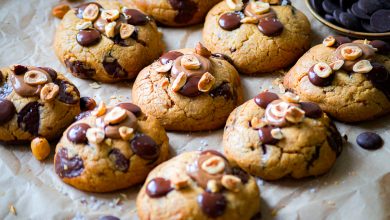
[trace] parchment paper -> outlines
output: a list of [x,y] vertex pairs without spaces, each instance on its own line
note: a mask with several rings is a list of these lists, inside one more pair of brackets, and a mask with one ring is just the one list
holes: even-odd
[[[330,172],[318,178],[299,180],[284,180],[273,182],[258,181],[261,191],[263,219],[390,219],[390,134],[388,130],[390,117],[384,117],[371,122],[349,125],[337,123],[340,133],[348,135],[349,143],[345,145],[343,151],[336,164]],[[38,162],[31,154],[29,146],[0,146],[0,219],[95,219],[102,215],[113,215],[126,219],[137,219],[135,204],[135,200],[139,186],[113,193],[103,194],[84,193],[65,184],[58,178],[53,169],[53,155],[44,162]],[[61,2],[53,0],[0,0],[0,66],[6,66],[15,63],[52,67],[65,73],[79,88],[83,96],[93,96],[98,100],[114,102],[130,100],[132,83],[108,85],[103,85],[98,89],[93,89],[90,85],[92,81],[83,81],[71,76],[56,58],[52,46],[54,33],[59,20],[51,16],[51,8]],[[170,143],[173,155],[186,151],[209,148],[221,150],[222,129],[217,131],[198,133],[169,133]],[[184,29],[163,28],[164,38],[168,50],[194,46],[196,42],[201,40],[201,25]],[[256,77],[242,76],[246,100],[250,99],[263,89],[280,90],[275,81],[281,74],[277,73]],[[382,149],[374,151],[366,151],[356,145],[355,140],[359,133],[368,130],[375,131],[385,139],[385,145]],[[293,0],[293,4],[309,17],[314,35],[314,44],[319,43],[323,37],[331,33],[330,29],[322,25],[313,18],[305,7],[303,0]],[[16,215],[9,210],[11,206],[15,208]]]

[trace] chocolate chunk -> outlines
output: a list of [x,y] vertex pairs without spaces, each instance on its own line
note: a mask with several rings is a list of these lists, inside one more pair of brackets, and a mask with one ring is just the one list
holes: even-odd
[[341,23],[340,19],[339,19],[342,12],[341,10],[337,9],[338,10],[333,11],[333,16],[335,20],[336,20],[338,24],[342,24]]
[[339,9],[339,6],[336,4],[329,0],[325,0],[322,2],[322,6],[325,11],[325,12],[329,13],[333,13],[334,10]]
[[76,38],[77,42],[82,46],[84,46],[86,47],[94,45],[100,42],[101,38],[101,35],[99,31],[95,29],[89,29],[85,30],[81,30],[77,33]]
[[371,132],[365,132],[358,135],[356,141],[359,146],[367,150],[375,150],[381,148],[383,145],[383,140],[378,134]]
[[119,45],[123,47],[127,47],[135,44],[131,41],[134,40],[138,43],[143,44],[141,45],[146,46],[146,44],[145,42],[138,39],[138,27],[135,27],[135,29],[131,36],[130,37],[126,39],[122,39],[119,34],[115,35],[112,39],[114,43]]
[[11,120],[14,116],[16,112],[16,109],[13,103],[14,102],[8,101],[10,100],[2,99],[0,97],[0,124],[3,124]]
[[59,87],[59,89],[58,100],[64,103],[69,104],[77,104],[79,101],[80,94],[77,88],[71,83],[67,81],[59,79],[58,78],[55,82]]
[[150,19],[146,15],[135,9],[126,9],[122,12],[124,13],[128,16],[127,23],[133,25],[139,26],[140,25],[144,25],[148,23]]
[[230,12],[223,14],[220,18],[218,24],[219,22],[219,25],[222,29],[230,31],[234,30],[240,27],[241,25],[241,19],[244,17],[242,13],[240,12]]
[[77,61],[69,61],[68,59],[64,61],[65,64],[72,74],[79,78],[86,79],[91,78],[96,72],[95,70],[88,67],[84,62],[76,60]]
[[329,14],[325,14],[324,18],[328,21],[332,23],[336,23],[337,22],[335,18],[334,19],[333,15]]
[[81,19],[83,19],[83,13],[86,7],[90,4],[94,4],[98,6],[100,10],[103,7],[99,4],[95,2],[89,2],[87,3],[86,3],[79,5],[75,8],[76,16]]
[[263,18],[265,19],[260,19],[258,25],[259,30],[265,35],[268,36],[275,36],[281,34],[284,28],[283,24],[277,19],[275,18]]
[[338,47],[343,44],[347,43],[351,43],[353,41],[349,38],[344,36],[334,36],[335,40],[336,40],[336,44],[332,46],[337,47]]
[[232,169],[232,175],[236,176],[241,179],[242,183],[245,184],[249,181],[249,174],[240,168],[239,167],[235,167],[233,168]]
[[376,0],[359,0],[357,3],[358,7],[363,11],[368,14],[371,14],[378,10],[382,8],[382,5]]
[[220,53],[213,53],[212,56],[213,58],[226,60],[227,61],[231,64],[233,65],[233,60],[227,55]]
[[331,85],[333,81],[334,77],[335,74],[331,74],[329,77],[325,78],[319,77],[314,71],[314,64],[310,69],[308,74],[309,80],[313,85],[320,87],[325,87]]
[[373,68],[370,72],[366,74],[366,77],[372,82],[375,87],[383,92],[387,97],[390,101],[390,86],[389,88],[390,80],[390,74],[386,67],[381,64],[376,62],[372,62],[371,64],[373,67]]
[[55,170],[58,175],[62,178],[71,178],[79,176],[83,171],[84,169],[83,161],[82,160],[79,156],[75,156],[71,158],[68,158],[68,153],[67,149],[63,148],[60,148],[56,154],[55,159]]
[[374,40],[368,43],[379,51],[377,52],[383,54],[388,54],[390,51],[390,44],[387,43],[387,42],[379,40]]
[[272,145],[277,143],[279,140],[273,138],[273,136],[271,134],[271,130],[275,128],[275,127],[270,126],[267,126],[263,127],[258,130],[260,141],[263,144],[268,144]]
[[339,156],[341,154],[342,150],[343,141],[341,135],[337,129],[337,128],[333,122],[332,121],[329,125],[329,132],[330,132],[327,137],[327,140],[331,148],[336,154],[336,156]]
[[227,206],[227,201],[224,195],[220,193],[211,193],[206,191],[202,193],[202,194],[198,196],[198,202],[203,212],[208,216],[212,218],[216,218],[224,214],[225,210]]
[[233,95],[230,89],[230,86],[228,82],[223,82],[223,83],[214,89],[209,92],[209,95],[213,98],[219,97],[222,96],[225,100],[229,100],[233,98]]
[[99,219],[97,220],[120,220],[120,218],[113,216],[109,216],[111,215],[107,216],[103,216],[99,217]]
[[382,9],[377,11],[371,16],[370,23],[373,28],[379,32],[386,32],[390,31],[390,10],[386,10]]
[[371,25],[370,22],[370,20],[361,20],[361,25],[362,27],[365,31],[374,33],[377,32]]
[[353,4],[351,8],[351,12],[357,17],[363,19],[370,19],[370,17],[366,12],[362,10],[358,7],[358,3],[357,2]]
[[103,63],[102,63],[105,70],[108,74],[109,75],[114,78],[125,78],[128,76],[128,72],[118,63],[118,60],[110,56],[106,56],[103,61]]
[[361,30],[361,25],[359,20],[355,15],[344,12],[341,12],[339,18],[340,23],[347,28],[353,30]]
[[174,19],[175,22],[181,24],[185,23],[190,22],[198,10],[198,4],[195,2],[191,0],[169,0],[169,2],[173,9],[177,10],[178,12]]
[[115,168],[122,172],[127,172],[129,167],[130,161],[123,155],[119,149],[115,148],[113,148],[109,153],[109,158],[114,162],[115,166]]
[[82,119],[91,115],[91,111],[84,111],[86,112],[82,112],[75,117],[75,121],[78,121]]
[[325,14],[325,12],[322,6],[322,4],[323,0],[310,0],[310,3],[313,8],[321,15]]
[[81,111],[87,111],[92,110],[96,107],[96,103],[94,99],[90,97],[82,97],[80,100],[80,107]]
[[79,123],[70,127],[68,131],[67,136],[68,140],[76,144],[86,144],[88,141],[86,135],[87,130],[91,127],[87,124],[83,123]]
[[128,111],[132,112],[136,117],[137,115],[137,117],[141,115],[142,111],[141,112],[141,108],[136,105],[132,103],[120,103],[115,106],[117,106],[127,110]]
[[178,93],[179,93],[184,96],[190,97],[194,97],[198,96],[202,94],[199,90],[198,88],[198,84],[200,80],[200,77],[196,76],[191,76],[193,77],[189,77],[185,85],[180,89]]
[[268,91],[258,94],[254,99],[255,103],[259,106],[264,109],[272,102],[279,99],[279,96],[277,94],[270,92],[266,92]]
[[149,197],[154,198],[158,198],[162,197],[166,195],[171,191],[174,190],[172,189],[170,180],[169,180],[162,178],[158,177],[149,181],[147,185],[146,186],[146,193]]
[[160,149],[156,142],[150,137],[148,135],[144,134],[137,134],[135,138],[131,140],[131,148],[134,153],[140,157],[146,160],[153,160],[158,158],[159,157]]
[[40,118],[40,111],[39,109],[41,105],[37,102],[30,102],[22,108],[18,115],[17,121],[19,128],[30,133],[31,134],[36,136],[39,134]]
[[28,70],[29,69],[25,66],[21,65],[14,65],[13,70],[14,74],[16,75],[20,75],[25,74]]
[[43,70],[47,72],[50,76],[52,80],[52,81],[56,80],[58,75],[56,71],[54,69],[47,67],[38,67],[38,68]]
[[170,51],[166,53],[165,53],[161,56],[159,60],[161,64],[165,65],[166,64],[170,61],[173,61],[177,59],[178,57],[183,56],[183,53],[176,51]]
[[305,112],[305,116],[311,118],[321,118],[323,114],[323,112],[319,105],[315,103],[309,102],[300,102],[300,108]]

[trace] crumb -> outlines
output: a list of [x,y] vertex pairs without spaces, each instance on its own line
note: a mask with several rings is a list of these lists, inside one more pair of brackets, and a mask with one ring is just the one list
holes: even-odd
[[101,84],[97,82],[92,82],[94,83],[90,83],[89,86],[94,89],[98,89],[101,88]]
[[9,208],[9,212],[14,215],[16,216],[17,215],[16,208],[12,205],[10,205]]

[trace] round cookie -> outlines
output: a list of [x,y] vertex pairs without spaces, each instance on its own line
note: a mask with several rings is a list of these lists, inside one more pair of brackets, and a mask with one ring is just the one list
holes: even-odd
[[306,50],[310,48],[311,38],[311,29],[309,21],[304,14],[292,6],[288,5],[271,5],[258,1],[250,1],[246,4],[227,4],[231,1],[224,1],[215,6],[207,15],[203,31],[203,43],[213,52],[217,52],[225,54],[233,60],[234,65],[240,73],[251,75],[272,72],[276,71],[289,66],[297,60]]
[[[314,102],[320,105],[323,110],[336,119],[345,122],[355,122],[373,119],[379,116],[386,114],[390,111],[390,76],[389,72],[390,68],[389,45],[382,41],[357,41],[351,42],[350,38],[335,36],[331,36],[325,39],[324,44],[315,46],[308,51],[285,76],[284,81],[285,87],[295,92],[304,100]],[[349,47],[356,51],[350,55],[345,52],[349,52]],[[319,67],[323,68],[322,73],[316,73],[320,68]]]
[[294,94],[288,92],[280,96],[271,92],[262,92],[253,99],[248,101],[234,110],[231,114],[226,124],[223,137],[223,143],[224,151],[228,159],[233,162],[252,175],[268,180],[276,180],[284,177],[301,178],[311,176],[317,176],[325,173],[331,168],[342,149],[342,139],[336,127],[319,106],[314,103],[306,102],[300,102],[299,97]]
[[195,49],[183,49],[166,53],[157,61],[140,72],[133,86],[132,95],[134,103],[138,105],[148,114],[152,115],[158,119],[167,130],[186,131],[213,130],[222,127],[230,113],[242,100],[242,90],[239,75],[232,65],[219,54],[212,54],[204,47],[199,43]]
[[237,219],[248,220],[260,216],[260,194],[255,179],[239,168],[229,164],[225,157],[217,151],[209,150],[203,152],[197,151],[183,153],[155,168],[149,175],[137,198],[137,207],[138,215],[141,220],[174,219],[191,219],[195,220],[212,219]]
[[80,113],[80,95],[78,89],[60,73],[48,67],[41,67],[25,66],[17,64],[10,67],[0,68],[0,142],[20,143],[30,141],[36,137],[41,137],[52,140],[60,136],[67,126],[73,122],[75,116]]
[[134,4],[141,10],[150,15],[160,23],[167,26],[177,27],[181,27],[201,23],[209,10],[216,4],[222,0],[206,0],[208,1],[200,0],[133,0],[129,2]]
[[139,107],[131,103],[121,103],[115,106],[107,107],[101,102],[98,107],[92,111],[88,111],[79,116],[79,120],[70,126],[64,133],[56,148],[56,153],[54,159],[55,170],[58,175],[64,182],[73,186],[81,190],[92,192],[108,192],[126,188],[139,183],[143,181],[151,170],[160,163],[168,159],[169,154],[168,139],[165,131],[158,121],[154,118],[144,114]]
[[125,7],[118,2],[114,1],[98,1],[98,3],[85,3],[70,11],[65,15],[57,29],[54,42],[55,51],[58,57],[65,65],[74,76],[85,79],[92,79],[103,82],[111,83],[135,78],[139,71],[161,55],[164,45],[162,41],[162,35],[157,29],[156,23],[146,15],[135,9]]

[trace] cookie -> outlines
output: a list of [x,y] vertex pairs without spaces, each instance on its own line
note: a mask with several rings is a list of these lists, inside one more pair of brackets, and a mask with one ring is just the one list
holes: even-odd
[[209,0],[205,1],[199,0],[133,0],[129,2],[134,4],[141,10],[150,15],[160,23],[167,26],[178,27],[183,27],[196,24],[201,23],[209,10],[216,4],[222,0]]
[[382,115],[387,114],[390,110],[390,91],[389,86],[390,80],[389,69],[390,71],[389,45],[385,42],[377,40],[371,42],[367,41],[356,41],[352,42],[347,38],[330,36],[325,39],[323,44],[314,47],[308,51],[286,75],[284,79],[284,86],[289,89],[297,93],[303,100],[314,102],[320,105],[323,110],[336,119],[345,122],[357,122],[376,118]]
[[109,192],[129,187],[143,181],[151,170],[157,165],[167,159],[169,155],[168,142],[168,138],[164,129],[156,119],[143,113],[139,107],[131,103],[121,103],[115,106],[106,107],[104,103],[100,103],[98,107],[91,111],[88,111],[80,116],[78,121],[72,124],[64,133],[56,148],[56,153],[54,159],[54,164],[55,170],[58,175],[64,182],[73,186],[78,189],[91,192]]
[[63,75],[48,67],[41,67],[25,66],[17,64],[10,67],[5,67],[0,69],[0,141],[5,142],[19,143],[31,141],[35,137],[40,137],[52,140],[60,136],[67,126],[73,122],[75,116],[80,113],[80,95],[78,89],[67,79]]
[[237,167],[232,166],[223,155],[216,151],[210,150],[201,152],[197,151],[183,153],[155,168],[149,175],[137,198],[137,207],[138,215],[141,220],[174,219],[191,219],[195,220],[212,219],[241,219],[243,220],[258,219],[253,217],[259,216],[260,208],[259,190],[254,178],[250,176],[244,171]]
[[234,110],[229,117],[224,130],[223,141],[224,152],[229,160],[235,163],[248,173],[266,180],[276,180],[285,177],[291,177],[297,179],[312,176],[317,176],[325,173],[332,167],[341,151],[342,147],[342,140],[339,132],[333,123],[317,104],[309,102],[304,102],[296,95],[290,92],[280,95],[266,91],[261,93],[253,99],[248,101]]
[[291,5],[270,5],[266,3],[258,1],[251,1],[247,4],[228,4],[229,1],[224,1],[215,6],[207,15],[203,33],[203,41],[206,47],[212,51],[224,54],[231,58],[234,65],[240,73],[251,75],[272,72],[276,71],[289,66],[297,60],[306,50],[310,48],[311,38],[311,30],[309,21],[305,15]]
[[212,54],[199,43],[195,49],[184,49],[168,52],[162,55],[160,59],[140,72],[133,86],[132,95],[134,103],[140,106],[144,112],[157,118],[167,130],[186,131],[213,130],[222,127],[230,113],[235,107],[241,103],[242,97],[242,90],[240,80],[237,72],[224,56],[220,54]]
[[65,15],[57,29],[54,42],[54,46],[57,56],[74,76],[84,79],[92,79],[103,82],[111,83],[135,78],[139,71],[161,55],[164,46],[162,41],[161,34],[157,29],[155,22],[146,15],[135,9],[127,8],[115,1],[99,1],[99,3],[85,3],[71,10]]

